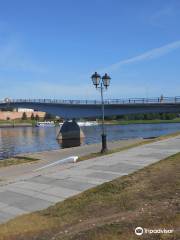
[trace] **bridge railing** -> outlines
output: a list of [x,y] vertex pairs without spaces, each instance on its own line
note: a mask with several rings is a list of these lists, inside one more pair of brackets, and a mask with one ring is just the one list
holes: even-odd
[[176,97],[171,97],[155,98],[137,98],[121,99],[115,99],[105,100],[105,103],[108,104],[136,104],[140,103],[138,104],[149,103],[177,103],[179,102],[180,104],[180,97],[178,96]]
[[[168,97],[150,98],[137,98],[119,99],[105,99],[104,102],[106,104],[145,104],[149,103],[154,104],[160,103],[158,104],[165,103],[180,103],[180,96],[175,96],[177,97]],[[0,103],[39,103],[58,104],[77,104],[75,105],[79,104],[81,105],[85,104],[89,105],[94,104],[92,105],[101,104],[101,101],[97,100],[67,100],[49,99],[6,99],[4,100],[0,100]]]

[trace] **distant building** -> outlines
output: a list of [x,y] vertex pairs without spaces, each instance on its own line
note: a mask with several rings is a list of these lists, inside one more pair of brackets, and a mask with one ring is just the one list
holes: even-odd
[[19,108],[17,109],[12,110],[14,111],[0,111],[0,120],[10,120],[21,119],[23,115],[24,111],[26,114],[27,118],[31,118],[32,113],[33,114],[35,118],[36,114],[37,116],[38,114],[39,118],[43,118],[45,116],[45,112],[35,111],[33,109]]
[[24,112],[28,113],[29,112],[33,113],[35,111],[32,109],[23,108],[19,108],[15,111],[20,112]]

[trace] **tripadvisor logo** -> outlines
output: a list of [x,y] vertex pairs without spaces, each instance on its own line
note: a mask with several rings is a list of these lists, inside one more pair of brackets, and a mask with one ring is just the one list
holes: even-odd
[[135,230],[135,234],[139,236],[143,234],[144,231],[142,227],[136,227]]
[[139,236],[143,235],[144,234],[160,234],[158,233],[163,234],[170,234],[174,232],[174,230],[172,229],[164,229],[166,228],[160,229],[149,229],[140,227],[136,227],[135,230],[135,234]]

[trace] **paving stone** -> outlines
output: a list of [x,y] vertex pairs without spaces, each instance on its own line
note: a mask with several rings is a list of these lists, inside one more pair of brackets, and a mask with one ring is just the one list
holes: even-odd
[[84,176],[86,177],[76,176],[71,177],[73,178],[69,178],[69,180],[79,182],[92,183],[90,184],[97,185],[101,184],[105,181],[102,179],[95,179],[88,177]]
[[123,175],[128,175],[125,173],[123,174],[123,173],[119,175],[111,174],[113,173],[101,172],[91,172],[93,173],[86,175],[89,177],[94,178],[107,180],[111,180]]
[[91,183],[79,182],[67,179],[68,180],[55,180],[53,183],[54,186],[57,186],[65,188],[79,191],[83,191],[90,188],[94,187],[95,185]]
[[180,141],[180,137],[177,137],[168,139],[158,142],[136,147],[120,152],[72,164],[68,164],[63,166],[56,166],[38,171],[30,171],[18,176],[13,180],[14,182],[0,187],[0,223],[4,222],[16,216],[24,213],[43,209],[59,201],[62,201],[69,197],[77,194],[85,190],[114,179],[123,175],[126,175],[136,170],[153,163],[178,152],[179,152]]
[[43,193],[52,194],[52,195],[60,197],[62,199],[64,199],[70,197],[79,193],[80,193],[80,191],[69,189],[61,187],[51,187],[42,191]]
[[39,199],[45,200],[50,202],[55,203],[61,200],[61,199],[51,195],[44,194],[41,192],[36,191],[28,189],[22,188],[17,188],[19,187],[13,188],[15,187],[8,186],[7,189],[13,192],[19,193],[24,195]]
[[40,183],[45,184],[49,184],[54,181],[54,179],[50,177],[39,175],[41,176],[36,176],[30,179],[31,182]]
[[140,165],[135,164],[137,165],[135,165],[122,162],[120,163],[108,166],[96,165],[93,166],[89,169],[98,170],[104,171],[106,172],[111,171],[109,172],[125,173],[129,173],[140,168],[142,168],[142,166]]
[[25,211],[19,208],[11,206],[7,206],[2,209],[0,211],[7,214],[14,215],[15,216],[25,214],[29,212],[27,211]]
[[31,212],[34,211],[43,209],[49,207],[51,205],[53,205],[53,203],[51,202],[39,199],[28,196],[26,200],[25,199],[21,201],[16,202],[14,205],[14,206],[23,210]]
[[0,202],[0,210],[5,207],[9,205],[8,204]]
[[0,201],[3,203],[11,205],[14,205],[14,203],[25,201],[29,199],[29,197],[23,194],[21,194],[10,191],[6,190],[8,191],[6,191],[2,193],[0,193]]
[[46,184],[38,183],[31,182],[30,179],[27,181],[22,181],[15,183],[14,182],[11,186],[22,188],[33,190],[40,191],[49,187],[51,185]]

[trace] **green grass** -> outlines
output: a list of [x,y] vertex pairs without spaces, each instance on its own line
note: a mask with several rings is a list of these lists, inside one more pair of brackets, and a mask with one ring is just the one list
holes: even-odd
[[35,120],[29,120],[31,119],[25,120],[18,119],[16,120],[0,120],[0,127],[3,126],[7,125],[8,126],[14,126],[18,125],[18,126],[22,124],[22,125],[26,124],[32,126],[30,125],[35,126],[36,122]]
[[[175,118],[177,119],[169,120],[162,120],[158,119],[152,120],[106,120],[105,123],[108,124],[126,125],[131,124],[151,124],[168,123],[180,123],[180,118]],[[34,120],[29,119],[25,120],[18,119],[14,120],[0,120],[0,124],[16,124],[25,123],[29,123],[33,125],[35,125],[36,121]],[[38,121],[43,121],[43,119],[41,119]],[[99,122],[101,122],[100,120]]]
[[105,121],[106,124],[123,125],[136,124],[153,124],[168,123],[180,123],[180,118],[175,118],[177,119],[167,120],[162,120],[158,119],[152,120],[117,120]]
[[0,240],[92,240],[135,240],[139,239],[156,240],[173,240],[180,239],[177,232],[170,234],[145,235],[138,238],[134,233],[134,228],[138,226],[154,229],[159,228],[178,229],[180,220],[179,207],[180,199],[179,195],[180,183],[180,153],[179,153],[127,176],[122,177],[94,188],[86,191],[74,197],[72,197],[45,210],[36,212],[18,217],[0,226]]
[[29,163],[34,162],[40,160],[35,158],[22,156],[23,157],[19,156],[16,156],[8,159],[2,160],[0,160],[0,168],[5,167],[11,166],[12,165],[16,165],[24,163]]
[[[12,126],[18,124],[16,125],[21,124],[32,124],[30,125],[35,126],[37,121],[35,121],[37,120],[26,119],[28,120],[17,119],[15,120],[0,120],[0,126],[5,124],[12,125]],[[38,121],[44,121],[43,117],[42,119],[41,117]],[[59,123],[57,122],[54,123],[56,124],[54,125],[59,126]],[[53,119],[51,120],[47,120],[50,121],[54,121]]]
[[33,123],[36,121],[34,120],[26,119],[28,120],[15,119],[17,120],[0,120],[0,123],[4,123],[2,124],[6,123],[8,124],[19,123]]

